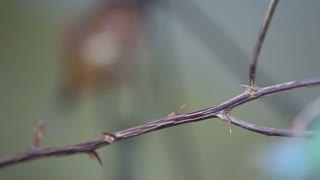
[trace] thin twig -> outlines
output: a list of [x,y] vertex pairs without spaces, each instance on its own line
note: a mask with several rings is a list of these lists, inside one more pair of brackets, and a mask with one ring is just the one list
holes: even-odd
[[[191,113],[166,117],[146,124],[119,131],[112,133],[105,133],[104,137],[97,140],[91,141],[85,143],[67,146],[59,148],[50,148],[40,149],[42,148],[32,149],[6,158],[0,159],[0,168],[7,167],[16,164],[36,159],[52,157],[59,157],[82,153],[91,153],[100,148],[118,141],[126,139],[165,128],[176,126],[181,124],[190,123],[212,118],[218,118],[226,120],[223,113],[226,109],[230,109],[253,100],[266,96],[281,93],[286,91],[316,86],[320,86],[320,77],[317,78],[290,82],[279,84],[258,89],[254,94],[243,93],[219,105]],[[311,137],[320,132],[286,130],[257,126],[230,116],[231,123],[244,129],[258,133],[270,136],[295,137]]]
[[314,131],[303,131],[291,130],[287,130],[272,128],[260,126],[243,121],[237,118],[231,116],[231,123],[235,125],[248,130],[251,131],[261,134],[269,136],[289,137],[312,137],[314,134],[319,133],[320,135],[320,132]]
[[255,88],[256,84],[255,82],[256,76],[256,71],[258,59],[263,43],[269,26],[273,15],[279,0],[271,0],[266,14],[263,21],[259,34],[258,39],[254,48],[252,59],[252,61],[250,65],[249,74],[249,79],[250,87]]

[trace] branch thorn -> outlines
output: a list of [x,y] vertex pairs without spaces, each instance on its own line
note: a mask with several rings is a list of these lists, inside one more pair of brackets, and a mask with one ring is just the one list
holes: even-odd
[[182,114],[186,106],[186,104],[183,104],[178,110],[177,112],[173,112],[168,115],[168,117],[172,117],[177,116]]
[[280,0],[271,0],[268,8],[264,18],[261,26],[256,44],[255,44],[252,56],[252,62],[250,63],[249,74],[249,82],[251,87],[254,88],[256,83],[256,72],[258,60],[261,50],[263,44],[270,24],[277,5],[279,1]]
[[96,151],[94,150],[89,152],[88,153],[89,157],[93,159],[96,159],[102,167],[103,163],[100,157]]
[[230,113],[228,110],[226,113],[226,120],[227,120],[229,127],[229,131],[231,135],[232,132],[232,125],[231,120]]
[[217,114],[216,115],[217,117],[223,120],[227,121],[227,122],[229,126],[229,131],[231,135],[232,131],[232,125],[231,121],[230,112],[231,109],[226,109],[228,110],[224,110]]
[[32,148],[38,148],[40,144],[40,141],[43,139],[44,135],[45,128],[44,123],[43,121],[39,121],[37,125],[38,126],[33,129],[34,133],[33,138]]

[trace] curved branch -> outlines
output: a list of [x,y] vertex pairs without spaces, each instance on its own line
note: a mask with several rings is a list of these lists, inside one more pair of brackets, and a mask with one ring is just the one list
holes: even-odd
[[[0,168],[7,167],[16,164],[28,161],[43,158],[67,156],[82,153],[87,153],[89,154],[94,152],[100,148],[118,141],[133,137],[165,128],[176,126],[181,124],[190,123],[212,118],[219,118],[225,120],[224,111],[264,96],[280,93],[291,90],[320,85],[320,77],[317,78],[297,81],[288,82],[258,89],[255,93],[249,94],[246,92],[239,95],[219,105],[191,113],[166,117],[161,119],[138,126],[112,133],[105,133],[105,137],[84,143],[57,148],[34,148],[6,158],[0,159]],[[285,130],[258,126],[241,120],[231,116],[231,123],[247,130],[266,135],[271,136],[294,137],[311,137],[320,132]]]
[[[265,127],[253,124],[247,122],[231,116],[231,123],[244,129],[261,134],[269,136],[289,137],[309,137],[309,138],[315,135],[316,134],[320,134],[320,132],[314,131],[302,131],[288,130],[280,129]],[[221,119],[226,120],[225,118],[221,118]]]

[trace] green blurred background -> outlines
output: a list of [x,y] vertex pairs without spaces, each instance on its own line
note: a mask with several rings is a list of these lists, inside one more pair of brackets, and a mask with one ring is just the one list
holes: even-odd
[[[81,98],[69,114],[51,128],[45,112],[50,108],[60,82],[61,70],[58,62],[61,52],[62,31],[65,25],[77,17],[89,7],[93,6],[96,1],[74,0],[48,0],[44,1],[30,0],[1,0],[0,5],[0,134],[0,156],[5,157],[25,150],[31,146],[33,129],[39,120],[45,121],[48,132],[42,142],[42,147],[54,147],[83,142],[100,137],[102,131],[114,131],[148,122],[166,116],[186,103],[185,113],[218,104],[244,91],[240,85],[247,84],[250,57],[262,19],[269,1],[244,0],[240,1],[212,0],[174,0],[155,3],[148,12],[147,58],[143,61],[137,80],[118,91],[107,93],[98,98],[89,95]],[[257,134],[235,127],[231,135],[226,123],[213,119],[166,129],[117,143],[99,150],[103,163],[103,167],[86,155],[79,155],[60,158],[51,158],[28,162],[0,170],[0,179],[6,180],[33,179],[140,179],[269,179],[259,159],[262,149],[284,138],[268,137]],[[320,25],[318,19],[320,2],[315,0],[303,1],[281,1],[277,10],[263,48],[257,72],[258,86],[264,86],[293,80],[319,76],[319,37]],[[318,89],[314,88],[264,98],[235,109],[232,114],[241,119],[261,125],[282,128],[290,128],[292,120],[299,111],[317,95]],[[114,107],[122,107],[114,113]]]

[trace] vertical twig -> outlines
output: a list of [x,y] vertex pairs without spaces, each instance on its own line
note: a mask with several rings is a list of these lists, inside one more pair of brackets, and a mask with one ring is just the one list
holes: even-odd
[[251,64],[250,63],[249,77],[250,87],[253,88],[255,87],[256,70],[258,59],[263,43],[269,26],[273,15],[279,0],[271,0],[266,14],[263,21],[259,34],[258,39],[254,48],[253,54],[252,57],[253,58]]

